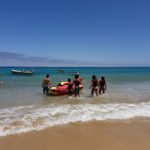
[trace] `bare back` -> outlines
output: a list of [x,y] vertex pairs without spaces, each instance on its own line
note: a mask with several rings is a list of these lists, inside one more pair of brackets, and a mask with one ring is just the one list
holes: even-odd
[[44,78],[43,82],[43,86],[47,86],[50,85],[50,81],[49,78]]

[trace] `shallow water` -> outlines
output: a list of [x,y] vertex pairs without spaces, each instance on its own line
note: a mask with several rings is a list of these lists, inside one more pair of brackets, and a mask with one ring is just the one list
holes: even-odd
[[[9,134],[13,134],[25,132],[33,130],[39,130],[51,126],[73,122],[80,121],[84,122],[94,120],[100,120],[123,119],[128,119],[136,117],[150,117],[150,91],[149,93],[150,85],[150,68],[85,68],[32,68],[34,71],[34,75],[30,76],[18,76],[11,74],[10,69],[23,69],[21,68],[12,68],[8,67],[6,68],[0,68],[0,80],[4,81],[0,88],[0,136],[4,136]],[[49,73],[53,85],[57,85],[61,81],[65,81],[70,77],[73,81],[73,76],[71,76],[66,73],[56,73],[57,69],[65,70],[63,71],[67,72],[74,71],[80,72],[80,76],[84,79],[84,89],[81,93],[80,97],[76,99],[76,98],[69,99],[67,96],[46,96],[42,94],[41,82],[45,75],[45,74]],[[103,75],[106,79],[108,88],[107,93],[101,96],[90,96],[90,90],[89,88],[92,74],[96,74],[99,79]]]

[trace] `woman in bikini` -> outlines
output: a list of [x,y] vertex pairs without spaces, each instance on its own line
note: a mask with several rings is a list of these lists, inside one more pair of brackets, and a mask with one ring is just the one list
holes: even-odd
[[91,92],[91,96],[93,96],[93,95],[95,91],[95,93],[98,97],[98,81],[95,75],[92,76],[91,85],[91,89],[92,87]]

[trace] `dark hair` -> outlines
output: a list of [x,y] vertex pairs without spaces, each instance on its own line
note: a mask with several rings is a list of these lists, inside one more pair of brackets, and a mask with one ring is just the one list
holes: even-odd
[[79,75],[77,73],[75,76],[75,79],[78,79],[79,77]]
[[95,74],[94,76],[93,74],[92,79],[92,80],[96,80],[97,79]]
[[68,82],[71,82],[71,79],[69,77]]
[[46,74],[46,77],[49,78],[49,74]]
[[104,75],[103,77],[102,75],[101,80],[105,80]]

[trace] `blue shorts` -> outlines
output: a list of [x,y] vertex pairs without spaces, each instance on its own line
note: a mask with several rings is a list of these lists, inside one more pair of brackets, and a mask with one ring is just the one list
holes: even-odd
[[44,94],[48,94],[49,92],[49,88],[46,86],[43,87],[43,92]]

